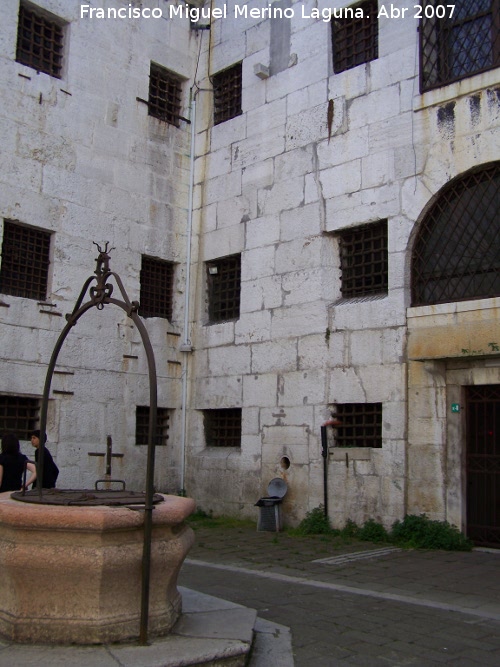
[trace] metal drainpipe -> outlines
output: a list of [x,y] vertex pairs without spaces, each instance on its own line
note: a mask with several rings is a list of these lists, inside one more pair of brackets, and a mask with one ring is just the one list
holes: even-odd
[[188,369],[189,362],[188,353],[193,350],[189,334],[190,290],[191,276],[191,251],[193,208],[194,169],[195,151],[196,100],[194,93],[191,102],[191,133],[190,156],[190,168],[188,202],[187,236],[186,276],[185,291],[184,314],[184,326],[182,342],[180,347],[180,351],[186,353],[183,355],[182,374],[182,386],[181,409],[182,418],[181,425],[181,472],[180,477],[181,493],[185,488],[185,465],[187,422],[187,403]]
[[324,423],[321,427],[321,443],[322,447],[323,467],[323,490],[324,500],[323,498],[324,513],[325,517],[328,517],[328,460],[327,462],[328,455],[327,428]]
[[328,448],[327,427],[331,426],[334,428],[342,425],[342,422],[336,419],[330,419],[322,424],[320,429],[321,433],[321,440],[323,463],[323,473],[324,513],[325,517],[328,517],[329,508],[328,507],[328,461],[329,455]]

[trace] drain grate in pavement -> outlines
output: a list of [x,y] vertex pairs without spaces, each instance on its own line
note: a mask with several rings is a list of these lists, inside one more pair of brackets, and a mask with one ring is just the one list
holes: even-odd
[[402,549],[397,547],[386,547],[377,549],[350,553],[326,558],[318,559],[311,561],[314,563],[333,565],[341,565],[355,561],[379,557],[402,551]]

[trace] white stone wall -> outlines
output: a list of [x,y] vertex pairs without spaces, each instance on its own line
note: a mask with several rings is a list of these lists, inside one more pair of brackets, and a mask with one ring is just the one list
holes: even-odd
[[[313,9],[330,6],[326,1],[292,2],[289,66],[265,80],[254,75],[255,65],[270,66],[270,19],[233,17],[234,0],[227,1],[228,17],[212,21],[211,30],[190,31],[187,19],[101,21],[79,20],[77,0],[38,0],[38,4],[69,21],[68,63],[60,82],[14,62],[18,0],[4,1],[0,42],[1,124],[0,219],[14,219],[55,232],[47,309],[30,300],[1,295],[0,332],[3,347],[0,392],[41,396],[47,360],[61,327],[61,318],[41,311],[69,312],[85,278],[92,273],[95,250],[91,241],[111,241],[113,267],[122,277],[132,299],[139,298],[140,255],[148,254],[177,262],[173,322],[151,319],[146,321],[158,360],[160,406],[173,408],[168,449],[157,452],[157,483],[160,490],[184,488],[204,510],[256,517],[255,503],[274,476],[284,477],[290,487],[283,506],[285,522],[295,523],[324,500],[320,429],[335,402],[382,402],[383,410],[382,449],[347,451],[331,446],[328,462],[329,513],[334,525],[373,518],[389,525],[407,512],[432,509],[434,518],[446,518],[447,506],[456,517],[461,506],[445,488],[446,472],[429,476],[408,447],[408,432],[417,433],[420,418],[426,421],[425,442],[430,461],[441,461],[448,426],[440,411],[444,388],[407,364],[407,309],[410,303],[410,256],[417,224],[441,188],[454,176],[499,157],[499,73],[496,69],[420,95],[418,77],[418,22],[409,11],[405,18],[379,18],[379,59],[338,74],[333,74],[330,23],[310,16]],[[143,485],[145,452],[134,447],[135,405],[148,404],[147,370],[138,335],[121,311],[89,314],[71,335],[61,356],[55,387],[75,393],[51,400],[49,438],[61,469],[61,486],[87,486],[103,472],[102,460],[88,458],[88,452],[103,450],[108,432],[125,459],[113,462],[113,476],[126,476],[131,488]],[[185,77],[183,115],[189,116],[189,87],[196,98],[191,297],[188,336],[194,350],[183,357],[178,348],[184,315],[189,177],[189,126],[177,129],[149,117],[138,97],[146,100],[151,59]],[[389,237],[389,290],[384,298],[341,300],[339,249],[335,231],[387,218]],[[208,324],[205,262],[241,252],[241,314],[236,321]],[[214,127],[211,75],[241,61],[243,70],[242,114]],[[204,447],[203,409],[242,407],[242,447],[238,450]],[[181,475],[181,374],[188,372],[185,479]],[[423,414],[406,400],[422,387],[436,387],[436,408]],[[434,493],[425,498],[408,492],[408,475],[432,482]],[[168,8],[172,3],[153,0],[130,5]],[[396,0],[392,6],[413,8],[413,3]],[[118,0],[93,6],[129,6]],[[253,0],[247,8],[263,9],[263,2]],[[333,104],[330,137],[327,118]]]
[[[53,232],[47,308],[30,299],[2,295],[0,313],[1,357],[0,392],[41,397],[47,365],[55,342],[65,323],[62,315],[71,311],[85,279],[94,273],[97,251],[92,242],[111,242],[111,268],[119,274],[131,299],[139,299],[141,254],[177,262],[173,322],[154,317],[145,321],[155,350],[158,376],[158,406],[177,409],[180,401],[180,357],[177,349],[182,325],[186,241],[185,237],[189,157],[189,128],[184,122],[179,129],[149,116],[147,106],[135,98],[148,99],[150,61],[157,62],[185,78],[181,113],[189,115],[189,84],[195,63],[196,39],[186,23],[176,27],[168,20],[89,19],[79,17],[81,1],[73,0],[36,0],[36,4],[68,22],[65,35],[66,49],[62,79],[57,79],[16,62],[18,0],[3,0],[0,34],[1,99],[0,122],[0,222],[7,218]],[[106,434],[112,434],[114,451],[125,456],[112,462],[112,477],[126,478],[128,488],[144,489],[146,447],[135,447],[135,405],[149,405],[147,365],[138,332],[121,309],[111,306],[85,315],[68,337],[60,355],[52,389],[73,392],[72,396],[51,393],[48,430],[49,446],[61,470],[58,486],[74,488],[93,487],[94,480],[105,473],[104,459],[89,457],[88,452],[105,452]],[[179,452],[158,448],[155,479],[159,490],[178,490]],[[178,440],[180,428],[179,410],[174,410],[170,426],[170,443]],[[127,2],[89,2],[92,7],[129,7]],[[163,0],[129,3],[134,7],[163,7]],[[31,446],[26,444],[23,451],[32,455]]]
[[[255,64],[269,65],[270,21],[230,16],[214,22],[211,33],[210,75],[242,60],[243,66],[243,114],[211,128],[211,92],[198,93],[205,114],[197,136],[197,217],[200,233],[194,356],[192,366],[192,449],[188,458],[187,487],[194,486],[199,503],[207,509],[256,515],[252,505],[275,475],[286,478],[289,488],[284,507],[285,519],[293,523],[323,500],[320,427],[334,402],[383,402],[383,449],[352,452],[346,466],[345,450],[332,450],[329,460],[329,511],[334,525],[374,518],[388,525],[413,509],[407,505],[407,417],[406,309],[409,304],[409,258],[415,224],[440,188],[454,176],[498,157],[498,69],[421,95],[418,80],[418,23],[410,10],[404,19],[379,19],[379,59],[339,74],[332,73],[330,24],[304,17],[317,3],[292,3],[296,15],[291,21],[290,67],[262,81],[254,73]],[[334,231],[388,218],[389,240],[389,292],[384,298],[341,301],[338,248]],[[241,315],[237,321],[207,326],[204,261],[240,252],[242,259]],[[213,452],[203,448],[201,409],[242,406],[244,422],[241,452]],[[329,100],[333,100],[334,115],[328,139],[327,114]],[[437,493],[443,494],[444,475],[439,478]],[[413,7],[413,3],[395,2],[394,7]],[[290,460],[290,468],[283,468],[283,456]],[[262,7],[261,3],[249,2],[248,7]],[[207,77],[200,87],[211,88]]]

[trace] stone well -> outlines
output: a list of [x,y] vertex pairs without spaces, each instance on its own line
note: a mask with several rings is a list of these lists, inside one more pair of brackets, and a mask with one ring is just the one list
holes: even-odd
[[[12,499],[9,492],[0,494],[0,636],[18,642],[93,644],[115,642],[138,637],[140,628],[141,584],[144,512],[122,507],[98,506],[89,507],[28,504]],[[149,612],[149,631],[151,635],[168,634],[181,613],[181,597],[177,589],[177,577],[184,559],[194,542],[194,534],[184,521],[194,511],[195,503],[192,499],[166,495],[153,511]]]

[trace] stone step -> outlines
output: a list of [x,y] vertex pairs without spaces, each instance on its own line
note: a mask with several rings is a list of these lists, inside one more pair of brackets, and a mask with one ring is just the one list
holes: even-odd
[[147,646],[140,646],[134,642],[91,646],[65,646],[31,645],[0,641],[0,667],[10,667],[21,664],[25,667],[52,667],[56,664],[63,664],[67,667],[80,667],[84,664],[114,667],[118,664],[124,667],[224,667],[293,667],[290,630],[285,627],[258,618],[255,610],[179,586],[183,602],[182,615],[169,636],[151,639]]

